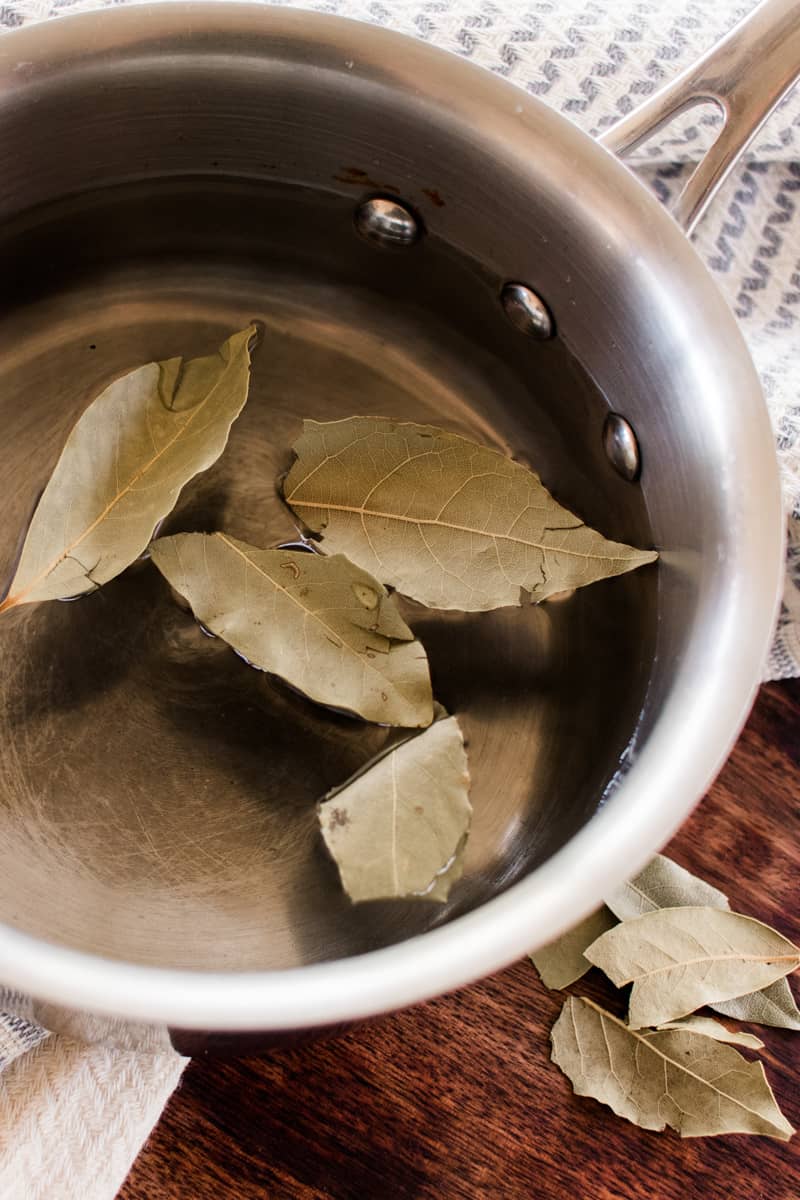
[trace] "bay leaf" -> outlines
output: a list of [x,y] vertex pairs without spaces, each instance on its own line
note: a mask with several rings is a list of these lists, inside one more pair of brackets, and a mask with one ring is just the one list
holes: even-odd
[[309,528],[321,534],[327,550],[343,553],[383,582],[430,607],[478,611],[533,601],[636,568],[655,559],[658,555],[609,541],[555,501],[535,474],[497,451],[434,427],[374,417],[354,417],[330,423],[307,421],[294,449],[297,457],[284,484],[284,499]]
[[628,1023],[634,1029],[649,1025],[658,1025],[695,1011],[704,1005],[733,998],[764,987],[800,966],[800,950],[775,930],[750,917],[720,909],[693,906],[657,910],[622,923],[607,932],[585,950],[585,956],[604,971],[617,987],[632,983]]
[[414,727],[429,725],[433,718],[433,701],[426,653],[400,615],[393,598],[373,578],[341,556],[326,557],[299,551],[259,549],[221,533],[208,534],[192,533],[158,539],[152,546],[152,561],[179,594],[188,601],[197,620],[228,643],[252,665],[278,675],[316,702],[352,711],[373,722]]
[[584,955],[584,950],[618,922],[607,907],[603,906],[585,918],[559,938],[530,954],[531,959],[546,987],[552,990],[564,989],[583,976],[592,965]]
[[604,898],[606,905],[620,920],[624,921],[658,909],[688,906],[708,906],[721,909],[730,909],[728,898],[720,891],[691,873],[669,858],[660,854],[655,856],[637,876],[616,888]]
[[46,600],[70,598],[90,592],[117,576],[144,551],[161,520],[172,510],[184,485],[218,459],[227,444],[230,428],[247,400],[250,373],[250,345],[257,331],[252,325],[229,338],[214,355],[186,361],[178,357],[143,365],[111,383],[86,409],[72,430],[32,518],[14,578],[0,613],[22,604]]
[[444,901],[454,880],[460,873],[460,857],[470,822],[469,775],[461,730],[456,717],[448,717],[404,742],[321,802],[317,811],[323,839],[338,868],[344,888],[353,901],[408,897]]
[[691,1015],[661,1024],[657,1027],[659,1031],[670,1030],[684,1030],[697,1033],[728,1044],[741,1045],[754,1050],[762,1049],[765,1045],[759,1038],[752,1034],[742,1031],[730,1030],[720,1022],[708,1017]]
[[782,978],[762,990],[721,1002],[715,1002],[711,1007],[716,1011],[731,1018],[752,1022],[764,1025],[800,1031],[800,1011],[795,1000],[788,979]]
[[[730,909],[729,900],[722,892],[663,855],[657,855],[640,873],[605,897],[605,903],[620,920],[626,920],[657,909],[693,905]],[[795,1002],[788,979],[779,979],[765,988],[727,1001],[716,1002],[709,1007],[731,1018],[800,1031],[800,1010]]]
[[465,835],[461,840],[452,859],[448,865],[435,876],[433,882],[424,892],[419,894],[419,898],[444,902],[448,899],[450,891],[455,883],[463,876],[464,868],[464,853],[466,848],[467,836]]
[[616,1114],[645,1129],[662,1130],[668,1125],[685,1137],[740,1133],[763,1135],[786,1141],[795,1132],[778,1107],[761,1063],[747,1060],[732,1047],[693,1030],[635,1031],[586,998],[569,997],[551,1032],[552,1059],[570,1080],[577,1095],[590,1096],[609,1106]]

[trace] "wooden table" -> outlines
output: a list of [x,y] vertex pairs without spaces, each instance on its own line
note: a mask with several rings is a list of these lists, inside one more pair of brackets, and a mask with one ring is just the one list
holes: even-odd
[[[561,996],[545,991],[529,962],[522,962],[487,981],[330,1042],[309,1045],[260,1060],[194,1061],[120,1194],[119,1200],[498,1200],[797,1200],[800,1195],[800,1135],[790,1144],[744,1136],[682,1141],[673,1132],[649,1133],[624,1122],[594,1100],[578,1099],[549,1058],[548,1032],[560,1008]],[[759,917],[799,939],[798,866],[800,851],[800,681],[765,686],[743,736],[717,783],[667,852],[730,895],[733,907]],[[800,1126],[800,1033],[764,1030],[766,1069],[782,1108],[793,1125]],[[609,1004],[613,991],[596,971],[570,989]]]

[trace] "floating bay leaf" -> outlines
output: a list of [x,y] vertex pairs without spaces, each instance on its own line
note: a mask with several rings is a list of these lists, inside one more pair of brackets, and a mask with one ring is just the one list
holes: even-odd
[[153,562],[181,596],[187,600],[200,623],[227,642],[251,664],[282,677],[314,701],[352,711],[373,722],[415,727],[429,725],[434,715],[427,657],[384,588],[366,573],[341,556],[327,557],[296,551],[258,549],[221,533],[209,534],[183,534],[157,540],[152,547]]
[[455,716],[435,722],[428,729],[397,747],[319,804],[319,820],[323,838],[338,867],[345,890],[353,901],[414,897],[444,901],[454,880],[461,874],[460,859],[472,812],[468,796],[469,777],[462,735]]
[[[606,905],[623,921],[657,909],[695,905],[729,910],[729,900],[722,892],[697,877],[664,855],[657,855],[634,879],[616,889],[605,898]],[[788,980],[780,978],[766,988],[726,1001],[716,1002],[710,1006],[716,1011],[731,1018],[800,1031],[800,1014]]]
[[570,1080],[577,1095],[590,1096],[609,1106],[615,1113],[646,1129],[661,1130],[668,1125],[686,1137],[748,1132],[788,1141],[794,1131],[779,1109],[760,1062],[750,1062],[730,1046],[691,1030],[635,1031],[587,999],[569,997],[551,1033],[552,1059]]
[[649,1025],[659,1025],[692,1012],[706,1004],[722,1001],[765,987],[800,966],[800,950],[778,932],[747,916],[708,907],[683,907],[654,911],[615,926],[584,951],[587,958],[607,974],[617,987],[632,983],[628,1024],[634,1029]]
[[603,906],[554,941],[532,953],[530,957],[546,987],[553,990],[565,988],[583,976],[592,965],[584,955],[584,950],[618,922],[607,907]]
[[186,361],[180,358],[148,363],[112,383],[91,403],[72,430],[32,518],[16,573],[0,613],[24,603],[74,597],[91,591],[118,575],[144,551],[160,521],[172,510],[185,483],[215,462],[227,444],[230,428],[246,402],[249,384],[250,345],[256,331],[252,326],[230,337],[215,355]]
[[800,1031],[800,1011],[795,1000],[788,979],[782,978],[762,990],[726,1001],[714,1003],[711,1007],[716,1011],[731,1018],[777,1027]]
[[466,845],[466,838],[463,838],[450,864],[435,877],[433,883],[422,893],[414,893],[413,898],[442,902],[446,902],[453,885],[463,876],[464,866],[463,858]]
[[606,905],[620,920],[624,921],[658,909],[689,906],[707,906],[720,909],[729,909],[729,901],[723,893],[691,873],[664,855],[656,855],[639,874],[630,881],[622,884],[605,898]]
[[284,484],[284,498],[308,527],[322,534],[327,550],[343,553],[381,580],[430,607],[474,611],[520,604],[525,597],[539,602],[552,594],[622,573],[654,560],[658,555],[606,540],[551,498],[536,475],[495,450],[433,427],[370,417],[355,417],[331,423],[307,421],[295,448],[297,458]]
[[762,1049],[765,1045],[759,1038],[752,1034],[736,1030],[732,1031],[728,1029],[722,1023],[707,1017],[692,1015],[658,1025],[658,1031],[673,1030],[694,1032],[724,1043],[744,1046],[754,1050]]

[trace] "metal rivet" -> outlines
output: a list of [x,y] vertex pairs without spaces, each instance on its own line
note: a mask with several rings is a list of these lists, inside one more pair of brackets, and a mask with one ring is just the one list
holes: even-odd
[[367,200],[360,205],[355,214],[355,222],[358,232],[368,240],[382,246],[407,247],[417,241],[421,233],[420,223],[411,211],[395,200],[380,197]]
[[639,445],[636,435],[628,421],[620,415],[612,412],[606,418],[603,431],[603,444],[608,459],[617,472],[628,481],[635,481],[639,474],[641,465]]
[[508,318],[519,331],[540,340],[545,340],[553,336],[554,330],[553,320],[547,307],[540,297],[528,287],[519,283],[507,283],[503,288],[501,294],[501,302]]

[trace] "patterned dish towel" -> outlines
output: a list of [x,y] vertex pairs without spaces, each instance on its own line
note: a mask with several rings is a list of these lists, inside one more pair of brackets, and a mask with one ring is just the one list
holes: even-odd
[[102,1044],[86,1045],[62,1036],[51,1035],[32,1019],[31,1004],[23,996],[0,990],[0,1032],[0,1199],[10,1200],[113,1200],[179,1080],[188,1060],[174,1052],[156,1054],[113,1048]]
[[[388,26],[468,57],[543,100],[589,132],[597,134],[690,63],[753,7],[752,0],[353,0],[296,0],[295,7],[321,10]],[[148,1054],[83,1045],[41,1029],[26,998],[0,990],[0,1192],[1,1200],[112,1200],[179,1078],[186,1061],[173,1052]],[[761,375],[774,425],[783,478],[789,534],[787,582],[780,622],[765,677],[784,678],[800,674],[800,209],[800,92],[798,88],[772,117],[696,231],[695,245],[736,314]],[[677,193],[683,179],[713,139],[717,118],[701,108],[679,117],[628,161],[665,203]],[[8,0],[0,9],[0,25],[10,28],[74,11],[102,7],[112,0]]]

